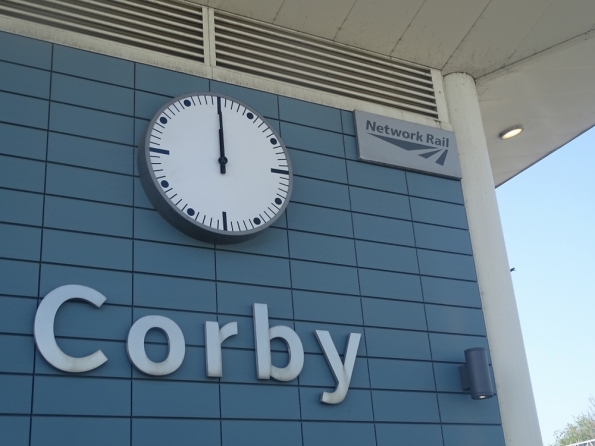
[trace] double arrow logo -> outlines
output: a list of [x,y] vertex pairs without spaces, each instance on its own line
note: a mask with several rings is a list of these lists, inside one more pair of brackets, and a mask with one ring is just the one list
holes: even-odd
[[425,151],[417,154],[425,159],[429,159],[436,156],[435,163],[444,166],[448,153],[448,149],[438,149],[435,147],[425,145],[412,142],[375,134],[368,132],[371,135],[407,151]]

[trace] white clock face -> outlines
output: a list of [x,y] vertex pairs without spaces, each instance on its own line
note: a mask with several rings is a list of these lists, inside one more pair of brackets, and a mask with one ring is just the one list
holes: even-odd
[[271,128],[261,115],[235,99],[212,93],[193,93],[171,100],[156,114],[149,126],[139,158],[139,165],[143,187],[154,206],[174,226],[193,237],[212,243],[232,243],[242,241],[254,235],[275,221],[285,209],[291,194],[292,179],[291,164],[285,147],[275,130]]

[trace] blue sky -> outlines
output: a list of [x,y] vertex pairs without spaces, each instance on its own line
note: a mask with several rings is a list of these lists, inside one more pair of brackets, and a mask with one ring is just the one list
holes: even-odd
[[595,129],[592,129],[498,188],[497,193],[510,266],[517,269],[512,274],[544,445],[554,442],[554,432],[563,428],[576,416],[588,408],[588,397],[595,393]]

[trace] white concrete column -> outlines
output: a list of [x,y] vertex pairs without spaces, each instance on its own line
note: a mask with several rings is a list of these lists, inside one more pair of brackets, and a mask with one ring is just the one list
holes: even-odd
[[505,438],[507,446],[541,446],[542,442],[523,340],[496,197],[495,189],[475,83],[470,74],[454,73],[444,77],[444,85],[448,111],[456,136],[462,172],[462,186],[486,326]]

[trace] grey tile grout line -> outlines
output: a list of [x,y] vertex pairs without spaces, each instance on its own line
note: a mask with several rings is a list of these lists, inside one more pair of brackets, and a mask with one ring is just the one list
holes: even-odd
[[[352,207],[351,196],[351,188],[348,186],[348,193],[350,208],[349,213],[350,213],[352,232],[352,237],[355,256],[356,270],[357,275],[360,306],[362,321],[362,329],[366,354],[365,358],[368,376],[369,393],[372,415],[372,422],[374,431],[375,443],[377,446],[378,442],[378,435],[376,425],[376,417],[375,413],[371,380],[370,365],[368,358],[369,353],[368,349],[366,331],[366,327],[361,288],[361,283],[359,263],[357,253],[357,245],[355,235],[355,227],[353,217],[354,212]],[[349,185],[349,171],[347,168],[347,160],[345,157],[347,181]],[[345,145],[343,147],[345,156],[346,158],[346,150]],[[341,121],[343,124],[343,115],[341,112]],[[343,137],[343,143],[346,141]]]
[[[438,389],[436,381],[436,371],[434,365],[434,359],[432,351],[432,345],[430,341],[428,321],[427,319],[426,302],[423,288],[423,284],[421,280],[421,269],[419,264],[419,260],[415,227],[413,224],[413,234],[415,246],[415,250],[419,274],[420,287],[421,289],[424,315],[426,326],[426,333],[432,370],[432,374],[434,385],[434,392],[438,417],[440,425],[440,429],[442,440],[442,444],[444,444],[444,436],[438,396]],[[408,177],[406,174],[405,178],[408,190],[409,188]],[[411,198],[409,195],[409,205],[411,209]]]
[[[45,204],[46,198],[45,194],[47,185],[47,173],[49,142],[49,130],[51,115],[51,110],[48,103],[48,108],[45,155],[44,178],[44,182],[42,204],[41,228],[39,256],[38,285],[38,290],[37,307],[39,307],[41,300],[41,277],[43,253],[44,226],[45,220]],[[33,354],[33,366],[31,384],[31,403],[30,410],[29,445],[32,441],[33,429],[34,398],[35,394],[36,368],[37,356],[36,345],[34,345]],[[54,54],[54,44],[51,44],[50,48],[50,73],[49,92],[48,96],[50,100],[52,93],[51,86],[52,73]]]
[[[130,363],[130,414],[129,431],[130,445],[132,446],[134,442],[133,433],[133,419],[134,389],[133,391],[134,377],[133,365]],[[134,271],[135,267],[135,251],[134,247],[135,241],[135,214],[134,209],[135,181],[132,181],[132,195],[133,199],[132,222],[132,243],[131,262],[132,260],[131,270]],[[135,300],[134,296],[135,286],[134,275],[131,279],[131,300],[130,322],[132,327],[134,320],[134,316]],[[135,116],[136,111],[134,105],[136,102],[136,63],[133,63],[133,116]],[[132,153],[131,155],[133,164],[132,171],[134,174],[135,153],[134,144],[134,140],[136,133],[136,119],[133,119],[132,124],[132,136],[133,140]]]
[[[294,331],[295,329],[295,316],[296,318],[295,310],[294,293],[292,272],[291,263],[291,249],[289,237],[289,222],[287,216],[287,208],[285,214],[286,227],[284,228],[285,232],[288,252],[288,260],[289,278],[291,301],[292,317],[291,321]],[[302,446],[304,446],[304,424],[300,389],[301,385],[299,376],[298,375],[296,385],[297,391],[299,414],[301,441]],[[275,95],[277,106],[277,112],[280,118],[280,111],[279,96]],[[282,127],[279,123],[279,134],[281,138],[283,138]]]

